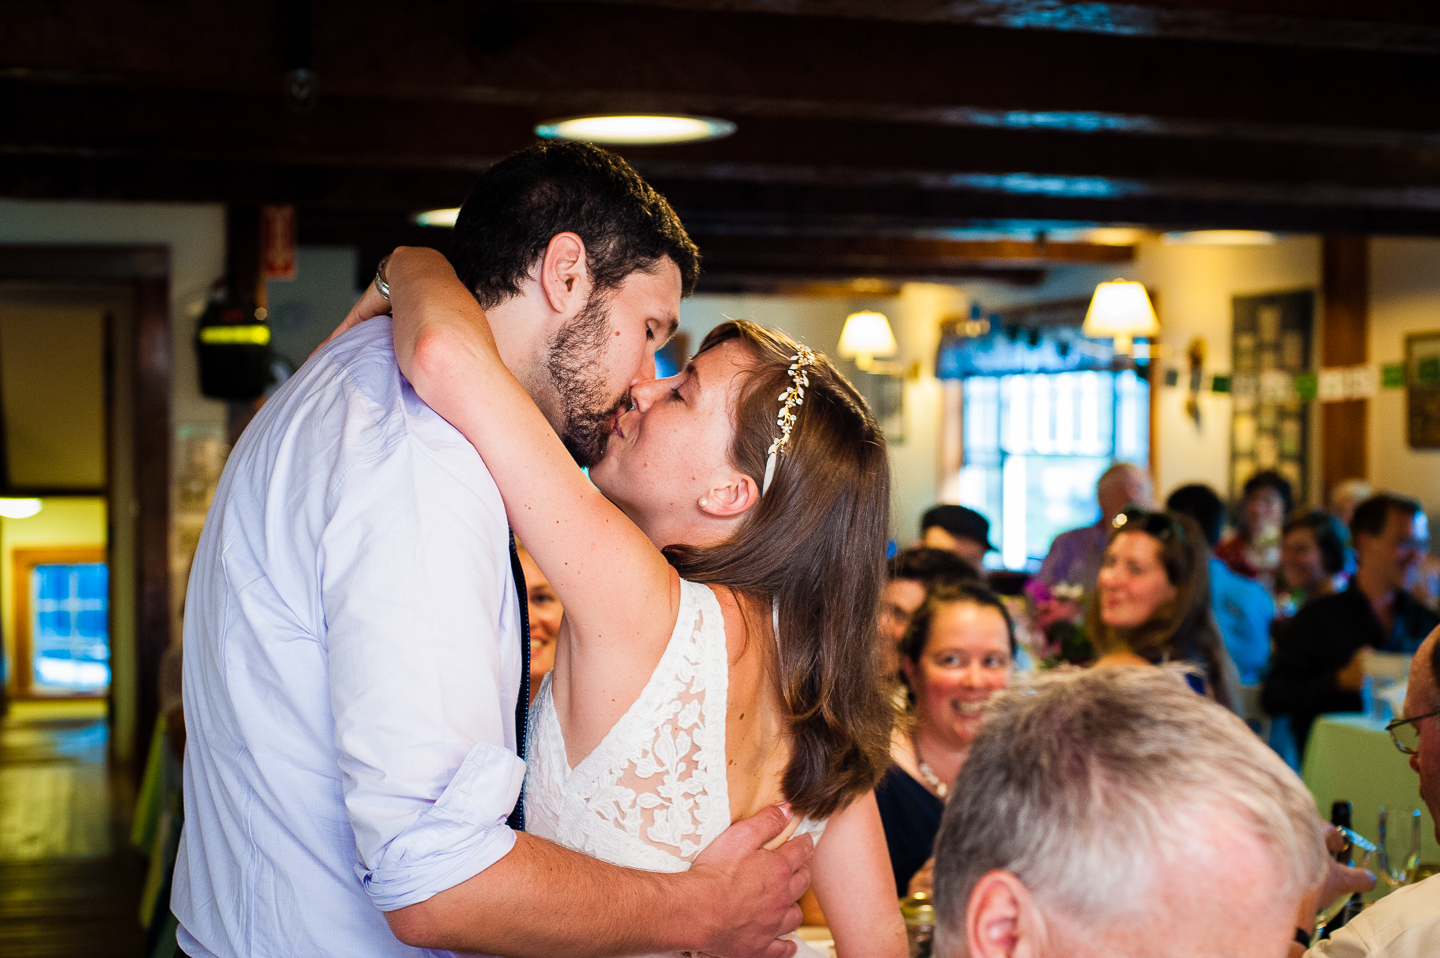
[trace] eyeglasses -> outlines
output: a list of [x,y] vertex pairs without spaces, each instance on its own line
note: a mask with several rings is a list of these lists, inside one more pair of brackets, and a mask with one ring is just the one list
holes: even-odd
[[1386,729],[1397,749],[1408,756],[1418,753],[1420,738],[1420,732],[1417,723],[1425,719],[1440,715],[1440,710],[1411,718],[1397,719],[1387,724]]
[[1173,535],[1179,542],[1184,543],[1186,539],[1183,526],[1165,512],[1133,508],[1124,510],[1117,514],[1112,522],[1112,526],[1115,532],[1128,531],[1142,531],[1162,541]]

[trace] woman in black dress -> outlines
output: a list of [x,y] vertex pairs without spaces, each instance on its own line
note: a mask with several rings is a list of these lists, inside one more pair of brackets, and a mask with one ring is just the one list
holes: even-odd
[[1015,638],[1010,617],[997,595],[978,583],[938,585],[912,619],[901,646],[903,674],[912,700],[912,721],[893,737],[891,755],[893,764],[875,790],[899,895],[906,896],[917,873],[924,871],[919,883],[927,884],[925,876],[945,800],[964,763],[981,724],[984,704],[993,694],[1009,685],[1014,673]]

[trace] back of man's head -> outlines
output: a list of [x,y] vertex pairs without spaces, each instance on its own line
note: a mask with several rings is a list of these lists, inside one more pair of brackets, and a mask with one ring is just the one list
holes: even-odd
[[937,583],[975,581],[979,579],[979,572],[952,551],[925,547],[913,547],[899,551],[888,563],[888,573],[891,580],[901,579],[917,581],[929,588]]
[[452,234],[450,258],[461,281],[472,290],[483,307],[490,308],[516,295],[555,234],[573,231],[586,245],[587,267],[596,291],[614,291],[633,272],[652,269],[662,258],[669,257],[680,270],[683,296],[692,293],[699,271],[699,254],[670,205],[620,157],[584,143],[552,142],[530,147],[496,164],[479,178],[462,208]]
[[966,915],[976,883],[993,871],[1008,873],[1023,883],[1041,913],[1086,933],[1102,934],[1118,919],[1126,922],[1169,905],[1147,901],[1163,875],[1184,874],[1189,860],[1211,840],[1217,827],[1252,836],[1274,861],[1279,890],[1298,898],[1318,884],[1327,866],[1322,830],[1311,796],[1289,768],[1232,713],[1192,691],[1174,670],[1151,667],[1110,667],[1047,677],[992,699],[987,718],[949,800],[935,846],[934,899],[937,915],[937,955],[966,955]]
[[1215,548],[1219,541],[1223,524],[1225,508],[1223,502],[1214,490],[1203,484],[1190,484],[1176,489],[1167,499],[1166,508],[1170,511],[1188,515],[1199,524],[1211,549]]

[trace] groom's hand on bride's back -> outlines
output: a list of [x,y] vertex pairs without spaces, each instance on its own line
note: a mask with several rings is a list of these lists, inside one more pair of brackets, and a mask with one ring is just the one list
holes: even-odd
[[796,952],[795,943],[776,939],[797,929],[802,917],[797,902],[810,883],[809,860],[815,846],[808,835],[789,840],[772,851],[763,847],[785,832],[792,820],[788,806],[771,806],[750,818],[735,823],[705,849],[695,861],[688,875],[702,883],[702,893],[686,905],[701,917],[712,931],[712,941],[704,953],[729,958],[788,958]]

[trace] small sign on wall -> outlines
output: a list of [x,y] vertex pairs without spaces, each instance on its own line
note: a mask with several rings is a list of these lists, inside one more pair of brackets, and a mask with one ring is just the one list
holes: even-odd
[[268,280],[294,280],[297,274],[296,237],[296,216],[294,207],[289,205],[264,205],[261,212],[262,276]]
[[1407,429],[1409,445],[1413,448],[1440,448],[1440,332],[1407,335],[1406,342]]

